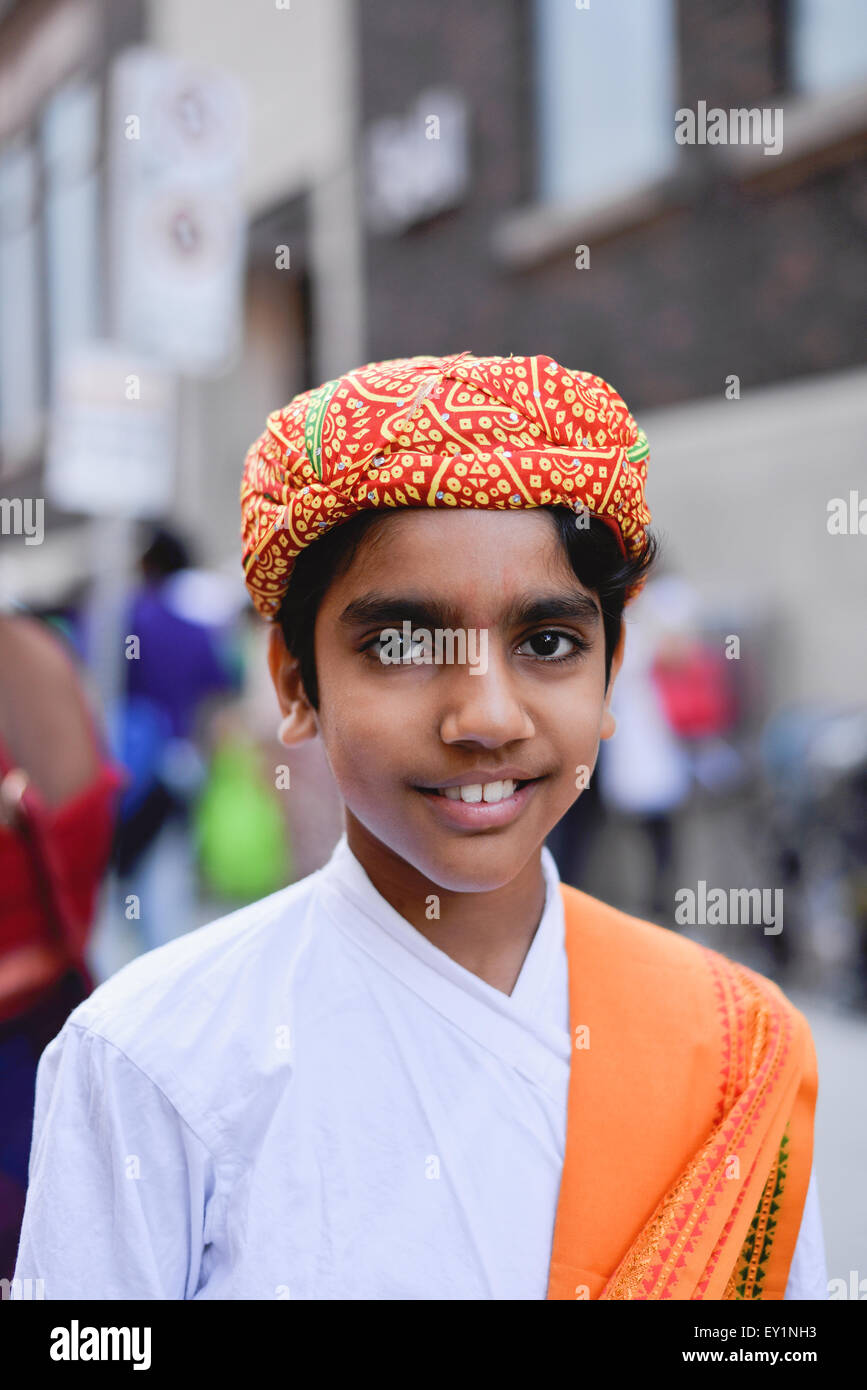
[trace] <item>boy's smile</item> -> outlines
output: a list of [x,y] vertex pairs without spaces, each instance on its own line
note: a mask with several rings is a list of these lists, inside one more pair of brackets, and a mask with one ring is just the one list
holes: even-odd
[[[278,627],[272,634],[271,667],[284,712],[297,716],[287,742],[320,734],[345,807],[348,844],[375,886],[399,912],[456,959],[487,961],[495,974],[508,951],[519,971],[545,902],[539,852],[545,838],[575,799],[595,765],[600,739],[614,732],[608,698],[622,655],[622,638],[605,688],[605,638],[598,599],[574,574],[549,517],[541,510],[506,511],[401,509],[363,537],[346,571],[333,580],[316,614],[315,654],[320,700],[318,713],[309,706]],[[483,673],[464,663],[382,662],[383,628],[400,628],[406,619],[425,628],[486,630],[487,663]],[[425,910],[431,893],[439,898],[439,917],[430,921]]]
[[474,769],[463,775],[460,782],[438,788],[418,787],[419,791],[431,800],[431,808],[446,826],[469,830],[477,830],[508,825],[520,813],[541,779],[530,777],[519,768],[505,767],[491,771]]

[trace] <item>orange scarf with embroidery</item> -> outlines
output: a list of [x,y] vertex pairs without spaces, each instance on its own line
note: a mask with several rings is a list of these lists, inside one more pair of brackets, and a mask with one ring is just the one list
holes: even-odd
[[565,911],[572,1041],[567,1138],[549,1276],[547,1299],[783,1299],[811,1171],[817,1066],[809,1025],[772,982],[708,948],[627,915],[561,883]]

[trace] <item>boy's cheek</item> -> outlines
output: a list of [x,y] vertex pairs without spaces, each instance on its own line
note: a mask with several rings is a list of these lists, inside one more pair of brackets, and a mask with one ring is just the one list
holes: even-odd
[[396,765],[394,741],[388,734],[374,735],[369,722],[349,727],[342,725],[338,739],[324,736],[327,758],[341,794],[348,803],[353,800],[382,801],[389,796],[390,790],[406,780],[407,770]]

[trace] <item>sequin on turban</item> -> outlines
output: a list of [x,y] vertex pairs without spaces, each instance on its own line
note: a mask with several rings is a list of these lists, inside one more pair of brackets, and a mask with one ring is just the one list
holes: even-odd
[[[618,536],[624,554],[639,554],[650,519],[644,496],[649,446],[620,395],[598,375],[564,368],[548,356],[476,357],[466,351],[445,357],[421,356],[370,363],[298,396],[268,417],[265,430],[245,456],[241,493],[244,580],[259,613],[275,620],[299,551],[363,509],[409,507],[466,507],[503,510],[561,505],[600,516]],[[626,596],[635,597],[640,581]]]

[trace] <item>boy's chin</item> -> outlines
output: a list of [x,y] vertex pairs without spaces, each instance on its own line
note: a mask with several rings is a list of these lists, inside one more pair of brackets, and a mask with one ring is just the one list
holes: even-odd
[[493,834],[449,837],[440,832],[436,839],[429,837],[421,846],[395,850],[434,885],[447,892],[478,893],[492,892],[505,887],[515,879],[533,855],[540,853],[543,842],[514,830]]
[[370,820],[354,816],[347,806],[347,818],[355,821],[354,832],[350,829],[350,843],[363,861],[368,853],[379,859],[384,851],[389,858],[399,860],[429,881],[433,886],[449,892],[484,893],[501,889],[513,881],[534,855],[539,856],[548,831],[538,826],[538,815],[530,817],[525,812],[503,826],[479,829],[442,823],[439,815],[421,805],[419,814],[410,815],[404,807],[403,820],[378,827]]

